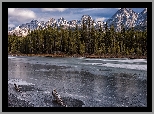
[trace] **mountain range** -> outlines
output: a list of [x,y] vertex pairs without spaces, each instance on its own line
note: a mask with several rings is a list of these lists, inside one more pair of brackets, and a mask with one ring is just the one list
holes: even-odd
[[96,29],[99,29],[100,25],[104,31],[105,27],[106,22],[109,28],[110,28],[111,25],[113,25],[116,31],[121,31],[122,27],[122,25],[125,29],[129,29],[133,27],[134,27],[136,31],[136,29],[141,30],[145,30],[147,27],[147,8],[144,9],[141,13],[137,13],[135,12],[130,8],[121,8],[110,18],[105,22],[100,21],[96,22],[92,19],[92,17],[88,15],[83,15],[81,19],[82,20],[75,20],[69,21],[65,20],[62,16],[60,19],[56,20],[53,18],[50,19],[46,22],[43,21],[39,22],[37,20],[33,20],[29,23],[24,24],[20,25],[17,27],[12,28],[8,28],[8,34],[12,34],[14,33],[19,36],[25,36],[28,34],[28,30],[32,30],[42,28],[46,28],[49,26],[54,27],[58,27],[63,26],[64,30],[65,29],[69,27],[72,29],[76,27],[76,23],[80,29],[83,23],[84,23],[88,25],[89,21],[91,26],[93,24]]

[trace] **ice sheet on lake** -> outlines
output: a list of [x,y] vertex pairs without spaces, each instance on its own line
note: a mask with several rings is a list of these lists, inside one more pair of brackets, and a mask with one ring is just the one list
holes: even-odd
[[126,59],[128,58],[122,59],[117,59],[119,58],[115,59],[96,59],[87,58],[83,60],[87,60],[91,61],[89,60],[93,61],[96,60],[95,61],[99,60],[97,61],[105,61],[118,62],[125,62],[130,63],[143,62],[147,63],[147,60],[145,59]]
[[128,64],[116,64],[109,63],[100,65],[101,66],[113,67],[120,68],[132,69],[143,70],[147,70],[147,65],[142,65]]
[[78,59],[84,59],[86,57],[78,57]]
[[132,59],[124,58],[120,59],[116,58],[111,59],[113,58],[109,59],[95,59],[87,58],[83,60],[88,60],[88,62],[81,62],[80,64],[86,65],[99,66],[111,67],[116,68],[121,68],[130,69],[143,70],[147,71],[147,60],[145,59]]
[[29,83],[25,81],[22,81],[22,79],[11,79],[7,82],[10,84],[12,84],[16,83],[18,85],[34,85],[36,84]]
[[34,70],[37,71],[50,71],[50,69],[40,69],[38,70]]
[[9,59],[13,59],[17,57],[8,56]]
[[102,65],[102,63],[81,63],[79,64],[90,65]]
[[128,59],[126,60],[102,60],[105,61],[111,61],[124,62],[131,63],[142,62],[147,63],[146,59]]
[[143,65],[129,64],[120,64],[106,63],[107,64],[99,63],[82,63],[80,64],[88,65],[101,66],[111,67],[120,68],[133,69],[139,70],[143,70],[147,71],[147,65]]
[[[47,58],[40,58],[42,57],[34,58],[29,58],[31,57],[27,58],[28,57],[24,58],[21,59],[24,59],[20,61],[32,64],[39,64],[48,65],[65,66],[72,66],[76,68],[81,65],[81,66],[84,65],[88,66],[89,65],[93,67],[98,66],[110,67],[115,68],[121,68],[130,69],[143,70],[147,71],[147,60],[145,59],[137,59],[121,58],[95,58],[97,59],[93,58],[86,58],[82,57],[76,58],[49,58],[51,59]],[[50,69],[36,69],[38,70],[34,70],[37,71],[50,71]],[[18,58],[16,57],[12,57],[8,56],[8,58]],[[49,64],[46,64],[47,63]]]

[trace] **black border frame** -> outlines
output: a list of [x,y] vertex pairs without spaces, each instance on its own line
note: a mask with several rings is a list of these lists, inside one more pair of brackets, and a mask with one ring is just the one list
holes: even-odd
[[[36,2],[2,2],[2,67],[2,112],[152,112],[152,54],[152,49],[151,51],[152,45],[152,2],[84,2]],[[80,107],[82,108],[70,107],[65,108],[63,107],[27,107],[29,108],[23,107],[8,107],[8,93],[8,88],[7,90],[8,84],[8,66],[4,64],[8,64],[8,51],[4,50],[8,48],[6,44],[8,41],[7,36],[8,38],[8,8],[12,8],[16,7],[21,8],[43,8],[41,7],[51,8],[51,5],[53,9],[59,7],[64,8],[64,6],[68,8],[117,8],[123,6],[123,7],[136,8],[147,8],[147,29],[148,37],[147,41],[148,45],[147,66],[147,107]],[[84,4],[89,4],[87,5]]]

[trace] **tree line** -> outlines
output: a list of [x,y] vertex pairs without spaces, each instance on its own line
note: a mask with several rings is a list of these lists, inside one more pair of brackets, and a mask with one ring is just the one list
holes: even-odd
[[31,31],[28,35],[24,37],[13,35],[8,35],[8,52],[11,53],[32,54],[52,54],[56,52],[58,52],[69,55],[77,54],[82,56],[83,55],[87,54],[88,55],[121,55],[142,56],[146,56],[147,54],[147,30],[143,31],[135,30],[133,28],[126,30],[123,26],[121,31],[117,32],[115,30],[114,26],[111,26],[110,29],[106,23],[105,28],[104,30],[100,25],[99,29],[95,29],[93,22],[91,23],[84,23],[83,21],[81,29],[76,25],[75,29],[72,30],[71,27],[64,29],[64,26],[60,26],[60,28],[47,26],[49,27],[42,29],[42,28]]

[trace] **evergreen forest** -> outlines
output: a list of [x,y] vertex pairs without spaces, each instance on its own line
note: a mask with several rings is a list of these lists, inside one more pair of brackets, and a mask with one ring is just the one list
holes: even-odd
[[108,27],[107,23],[104,30],[100,25],[99,29],[95,29],[94,25],[87,24],[83,23],[81,28],[79,28],[77,24],[76,27],[72,30],[69,26],[66,30],[62,24],[58,29],[55,25],[55,27],[50,27],[49,25],[46,29],[41,28],[31,31],[28,35],[24,37],[13,35],[8,35],[8,53],[29,54],[53,54],[58,52],[62,54],[69,55],[73,55],[75,54],[83,56],[86,55],[94,55],[98,56],[105,55],[110,55],[119,57],[122,56],[147,56],[147,30],[143,31],[138,30],[134,30],[134,28],[127,30],[123,27],[122,27],[121,31],[117,32],[115,30],[114,26],[113,26]]

